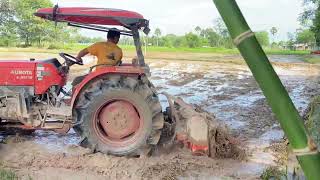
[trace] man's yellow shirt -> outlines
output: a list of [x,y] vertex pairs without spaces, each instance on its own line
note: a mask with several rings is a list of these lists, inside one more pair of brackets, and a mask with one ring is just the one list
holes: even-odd
[[100,42],[96,43],[87,48],[88,52],[92,55],[96,56],[98,59],[97,65],[104,64],[112,66],[117,65],[121,60],[123,56],[122,50],[115,44],[111,42]]

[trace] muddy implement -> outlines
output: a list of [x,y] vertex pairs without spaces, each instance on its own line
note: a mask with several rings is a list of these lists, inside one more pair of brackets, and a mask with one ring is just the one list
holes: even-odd
[[236,45],[243,56],[266,97],[268,102],[280,123],[288,138],[295,154],[301,165],[308,179],[319,179],[320,175],[320,154],[311,136],[309,136],[301,118],[298,112],[284,87],[269,61],[265,53],[259,44],[254,34],[250,29],[237,4],[234,0],[213,0],[216,6],[228,28],[235,45]]
[[235,138],[231,136],[228,129],[225,125],[221,123],[216,120],[215,116],[203,110],[199,107],[195,107],[185,102],[180,98],[173,97],[167,93],[159,93],[165,96],[168,100],[169,106],[166,111],[164,132],[170,132],[162,136],[162,139],[160,141],[160,145],[165,145],[177,143],[182,143],[186,148],[190,149],[193,155],[202,156],[207,156],[213,158],[226,158],[243,159],[245,156],[245,150],[238,147],[239,144]]

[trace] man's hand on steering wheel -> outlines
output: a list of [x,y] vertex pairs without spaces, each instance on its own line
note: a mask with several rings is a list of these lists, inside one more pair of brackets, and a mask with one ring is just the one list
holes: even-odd
[[82,59],[79,59],[73,56],[66,53],[59,53],[60,56],[64,59],[65,59],[66,63],[68,66],[72,66],[74,64],[80,65],[84,65]]
[[83,64],[83,59],[80,57],[81,58],[77,57],[76,58],[78,62]]

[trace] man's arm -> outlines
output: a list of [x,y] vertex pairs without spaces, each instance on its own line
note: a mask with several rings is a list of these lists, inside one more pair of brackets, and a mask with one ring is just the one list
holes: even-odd
[[76,58],[79,60],[82,60],[82,57],[87,56],[85,55],[89,54],[89,52],[87,48],[86,48],[82,50],[78,53],[78,54]]
[[116,52],[115,55],[114,60],[119,61],[121,61],[123,57],[123,54],[122,49],[119,48]]

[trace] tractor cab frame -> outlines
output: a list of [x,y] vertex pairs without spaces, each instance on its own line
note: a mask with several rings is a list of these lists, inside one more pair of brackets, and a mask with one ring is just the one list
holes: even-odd
[[[149,25],[149,21],[143,18],[143,16],[139,14],[134,12],[121,10],[117,9],[95,8],[61,8],[57,5],[55,5],[54,8],[46,8],[38,10],[34,15],[41,18],[53,21],[57,23],[60,22],[65,22],[68,26],[75,27],[92,30],[103,32],[107,32],[110,30],[118,31],[121,35],[132,36],[134,41],[135,46],[139,64],[141,66],[145,66],[145,61],[141,45],[139,30],[142,30],[145,34],[149,34],[150,30]],[[106,25],[111,26],[122,26],[128,30],[121,30],[114,28],[106,27]]]

